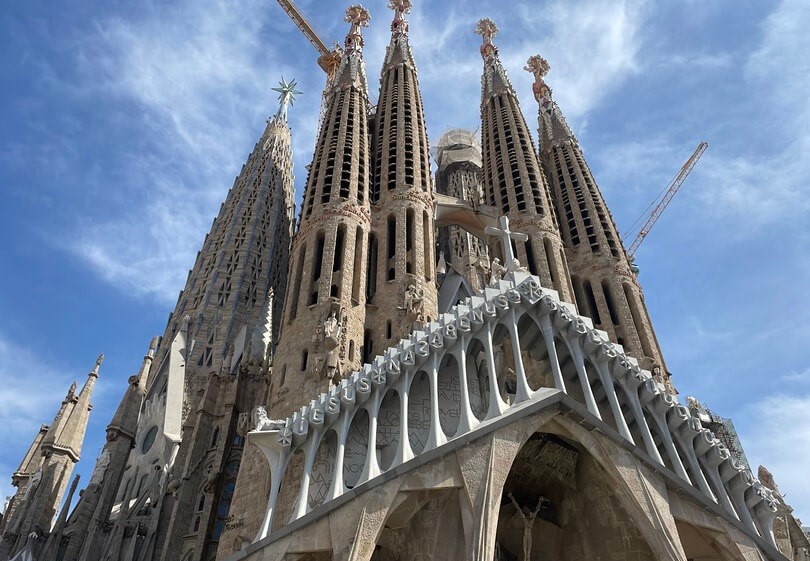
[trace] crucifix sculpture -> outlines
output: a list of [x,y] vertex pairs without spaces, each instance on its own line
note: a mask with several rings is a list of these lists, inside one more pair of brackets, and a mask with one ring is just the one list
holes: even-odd
[[500,216],[499,221],[500,227],[488,226],[484,229],[486,234],[500,237],[503,248],[503,253],[506,269],[510,272],[514,272],[516,267],[515,258],[511,243],[511,239],[524,242],[528,241],[528,235],[524,233],[516,232],[510,230],[508,216]]

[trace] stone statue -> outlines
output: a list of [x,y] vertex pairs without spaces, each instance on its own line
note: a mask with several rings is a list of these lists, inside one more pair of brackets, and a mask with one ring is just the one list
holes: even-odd
[[255,429],[257,431],[269,431],[278,430],[284,427],[286,423],[284,420],[279,420],[269,419],[266,410],[265,406],[259,406],[254,409]]
[[520,507],[510,491],[508,496],[515,507],[518,513],[521,517],[524,525],[523,540],[523,561],[530,561],[531,557],[532,543],[532,533],[533,525],[539,511],[549,507],[551,503],[549,499],[543,496],[539,497],[537,505],[533,512],[526,507]]
[[68,398],[71,398],[75,396],[75,393],[77,389],[77,383],[78,382],[74,381],[69,388],[68,393]]
[[503,277],[507,270],[500,262],[500,258],[494,258],[491,265],[491,269],[490,280],[489,282],[490,286],[495,286]]
[[515,272],[519,272],[524,273],[529,272],[527,268],[521,265],[520,261],[515,257],[512,262],[512,271]]
[[327,320],[324,321],[324,334],[327,339],[334,339],[336,342],[340,335],[341,329],[335,312],[333,311]]
[[422,312],[424,297],[424,290],[420,288],[417,288],[415,284],[411,284],[405,289],[404,300],[404,305],[397,308],[401,310],[405,310],[408,314],[419,317]]

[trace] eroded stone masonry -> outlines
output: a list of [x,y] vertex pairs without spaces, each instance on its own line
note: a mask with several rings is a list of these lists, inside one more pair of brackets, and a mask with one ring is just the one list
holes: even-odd
[[493,560],[740,561],[810,560],[810,542],[765,467],[754,477],[730,421],[716,416],[693,397],[682,402],[675,389],[631,262],[582,151],[545,79],[550,65],[539,55],[527,61],[538,109],[538,149],[496,46],[497,24],[482,18],[474,30],[482,38],[481,134],[452,128],[437,142],[435,176],[431,169],[426,120],[409,33],[410,0],[392,0],[391,38],[383,61],[376,106],[371,100],[362,49],[370,12],[358,4],[347,9],[348,35],[330,65],[320,126],[296,224],[288,107],[296,94],[295,82],[281,82],[279,105],[232,186],[200,251],[162,337],[153,339],[107,428],[106,444],[75,506],[56,511],[65,493],[75,497],[78,485],[69,475],[79,459],[101,356],[81,389],[71,386],[52,423],[41,428],[11,479],[17,490],[0,522],[0,558],[46,561]]

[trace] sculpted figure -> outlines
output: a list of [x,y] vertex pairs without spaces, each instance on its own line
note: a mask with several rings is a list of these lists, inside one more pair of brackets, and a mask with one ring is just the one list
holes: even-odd
[[327,341],[332,341],[336,345],[341,333],[341,327],[334,310],[324,323],[324,334]]
[[492,260],[491,269],[490,286],[495,286],[503,277],[507,270],[500,262],[500,258],[496,258]]
[[549,499],[540,495],[536,508],[533,512],[526,507],[520,507],[510,491],[508,496],[523,520],[524,527],[523,538],[523,561],[530,561],[531,557],[532,541],[532,531],[533,525],[538,513],[542,509],[548,508],[551,504]]
[[404,300],[404,305],[399,307],[398,309],[404,310],[408,313],[417,316],[421,314],[424,298],[424,292],[422,288],[417,288],[415,284],[411,284],[405,289]]
[[522,272],[524,273],[529,271],[526,267],[522,266],[518,258],[514,258],[512,262],[512,270],[515,272]]
[[278,430],[286,425],[284,420],[279,420],[269,419],[266,410],[265,406],[259,406],[254,410],[255,426],[255,430],[260,431],[267,431]]

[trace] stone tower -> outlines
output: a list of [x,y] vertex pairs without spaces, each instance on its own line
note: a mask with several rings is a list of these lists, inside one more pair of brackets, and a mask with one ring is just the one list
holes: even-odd
[[380,89],[373,133],[372,229],[369,246],[366,329],[364,357],[367,361],[410,332],[414,326],[429,323],[437,315],[437,297],[435,279],[433,208],[428,142],[417,72],[408,37],[408,23],[403,16],[411,10],[411,0],[392,0],[388,6],[396,12],[391,27],[391,39],[386,51],[380,81]]
[[[482,159],[480,143],[475,132],[461,129],[454,129],[444,133],[439,140],[436,152],[438,167],[436,174],[436,192],[463,200],[475,210],[483,201],[482,174]],[[488,284],[489,258],[488,247],[484,241],[458,226],[448,226],[439,229],[437,242],[439,250],[449,266],[468,279],[474,291],[483,289]]]
[[[486,18],[479,21],[476,31],[483,39],[481,54],[484,60],[481,103],[484,182],[487,203],[498,208],[503,215],[509,218],[512,228],[529,236],[527,242],[514,244],[516,257],[531,273],[539,276],[543,285],[557,290],[564,301],[573,302],[573,295],[564,250],[546,180],[534,149],[532,140],[516,94],[499,59],[498,50],[492,41],[498,30],[494,22]],[[511,264],[501,264],[509,268]]]
[[[19,488],[14,498],[14,508],[9,510],[9,518],[4,522],[5,529],[0,547],[0,559],[4,553],[11,557],[22,548],[34,533],[40,539],[48,535],[58,507],[68,486],[73,467],[79,461],[83,442],[92,406],[90,402],[103,358],[101,354],[81,390],[76,394],[77,384],[73,382],[56,416],[43,435],[41,430],[18,471],[23,478],[36,466],[35,474],[27,478],[25,488]],[[40,455],[40,460],[30,457],[36,454],[37,448]]]
[[350,26],[340,64],[327,88],[324,117],[306,183],[298,230],[294,238],[290,263],[290,289],[284,307],[283,328],[275,359],[269,410],[275,415],[290,413],[297,405],[301,392],[316,393],[325,389],[330,380],[339,380],[341,375],[357,368],[361,362],[366,311],[366,259],[371,218],[370,205],[370,186],[371,182],[368,85],[362,53],[363,41],[361,28],[367,26],[370,16],[362,6],[351,6],[346,13],[346,21]]
[[104,529],[115,501],[127,462],[129,451],[134,447],[139,415],[145,393],[146,383],[158,343],[157,336],[152,341],[137,375],[130,377],[128,386],[113,417],[107,427],[107,441],[97,461],[90,479],[79,500],[59,541],[67,543],[60,561],[90,561],[99,559],[106,537]]
[[[70,520],[66,532],[69,558],[125,560],[148,559],[207,559],[215,553],[227,517],[244,445],[242,425],[254,406],[265,402],[272,344],[286,284],[289,247],[294,215],[291,136],[285,115],[295,93],[295,83],[281,83],[280,107],[267,125],[230,190],[195,262],[158,348],[147,356],[108,428],[108,443],[99,462],[109,464],[84,492],[81,507]],[[85,543],[73,543],[81,523],[88,527]]]
[[533,91],[539,105],[539,122],[540,155],[549,180],[561,225],[576,302],[580,311],[592,319],[596,327],[607,332],[612,340],[621,344],[630,355],[638,358],[642,367],[652,372],[671,388],[663,357],[647,311],[642,290],[633,272],[612,217],[576,140],[544,79],[550,66],[541,56],[532,56],[525,68],[536,76]]

